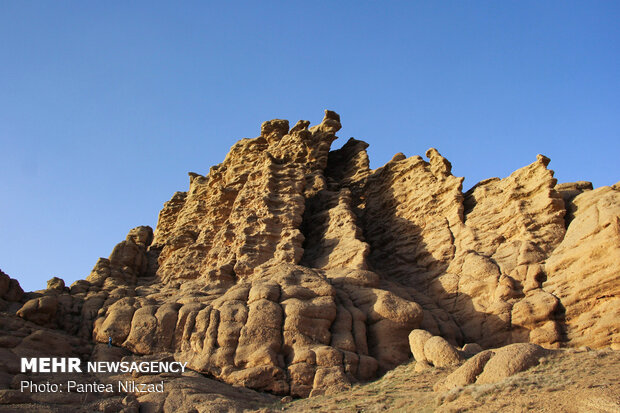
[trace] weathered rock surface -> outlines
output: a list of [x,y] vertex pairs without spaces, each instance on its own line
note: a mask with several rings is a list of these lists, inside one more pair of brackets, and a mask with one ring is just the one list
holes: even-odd
[[[586,182],[557,185],[544,155],[504,179],[494,178],[480,182],[467,192],[462,191],[463,178],[452,176],[451,163],[432,147],[423,157],[398,154],[382,168],[370,170],[366,143],[352,138],[341,149],[329,150],[341,126],[338,114],[327,110],[323,122],[311,128],[305,120],[290,128],[287,121],[278,119],[263,123],[259,138],[240,140],[221,163],[204,175],[189,173],[189,191],[175,193],[160,212],[156,229],[136,227],[113,250],[108,258],[99,258],[89,276],[66,287],[60,278],[50,279],[46,290],[24,294],[18,283],[0,271],[0,318],[12,335],[0,336],[0,381],[15,373],[14,358],[20,354],[36,354],[53,340],[73,354],[95,358],[106,352],[92,343],[111,343],[126,355],[149,357],[163,354],[188,362],[191,369],[224,382],[281,395],[301,397],[339,392],[356,382],[372,379],[415,356],[420,368],[451,366],[473,355],[441,389],[447,389],[477,380],[490,381],[528,366],[539,356],[539,346],[554,348],[563,346],[620,347],[620,194],[618,185],[594,189]],[[164,397],[139,400],[154,411],[172,410],[201,393],[195,377]],[[491,352],[482,349],[526,342]]]
[[545,290],[557,297],[565,311],[566,341],[575,346],[588,346],[594,348],[610,346],[620,350],[620,189],[617,185],[611,187],[602,187],[595,190],[588,190],[572,199],[573,217],[564,238],[546,262],[545,267],[547,279],[543,285]]
[[441,392],[447,391],[459,387],[463,387],[470,384],[475,383],[478,377],[482,372],[487,363],[495,353],[490,350],[484,350],[468,360],[461,366],[444,379],[438,382],[434,386],[434,390]]
[[456,349],[440,336],[434,336],[425,343],[424,348],[425,355],[428,361],[435,367],[443,367],[457,364],[461,361],[461,357]]
[[462,387],[472,383],[483,384],[495,383],[522,371],[526,370],[538,364],[540,358],[544,356],[548,351],[537,345],[528,343],[516,343],[498,349],[488,350],[479,353],[470,359],[444,379],[435,384],[434,390],[442,392],[458,387]]
[[409,342],[411,351],[416,361],[422,363],[427,363],[435,367],[444,367],[458,364],[463,358],[456,349],[442,337],[438,336],[433,336],[425,330],[415,329],[409,335]]
[[483,370],[477,378],[476,382],[480,384],[491,383],[498,381],[538,364],[539,359],[547,353],[542,347],[529,343],[515,343],[496,350],[493,355],[484,366]]
[[3,310],[7,308],[9,303],[14,302],[18,302],[23,298],[24,292],[17,280],[13,279],[6,274],[0,269],[0,309]]

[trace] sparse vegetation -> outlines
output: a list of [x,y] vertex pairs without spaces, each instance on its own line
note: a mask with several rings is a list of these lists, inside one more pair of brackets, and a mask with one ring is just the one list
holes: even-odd
[[[380,379],[369,383],[355,385],[347,392],[299,400],[279,406],[274,410],[293,412],[428,412],[490,412],[501,411],[520,412],[535,411],[550,412],[565,411],[612,411],[620,409],[620,352],[608,351],[581,351],[570,350],[558,352],[542,358],[537,366],[496,383],[458,387],[443,393],[432,392],[433,384],[452,372],[455,368],[431,369],[416,373],[414,361],[394,369]],[[597,410],[594,405],[603,407]]]

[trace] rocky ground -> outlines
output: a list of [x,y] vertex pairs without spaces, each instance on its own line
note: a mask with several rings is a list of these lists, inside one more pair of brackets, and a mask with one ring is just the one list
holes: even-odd
[[[389,408],[448,408],[499,409],[505,401],[517,410],[538,402],[535,393],[552,405],[587,409],[604,408],[617,389],[603,387],[613,376],[587,378],[600,373],[586,363],[604,360],[614,365],[620,344],[620,184],[594,189],[590,182],[558,183],[543,154],[505,178],[490,178],[463,192],[463,178],[452,175],[450,162],[432,147],[423,157],[397,153],[385,166],[371,171],[365,142],[351,138],[339,149],[330,149],[341,126],[339,114],[327,110],[321,123],[312,127],[304,120],[291,127],[285,119],[262,123],[260,137],[238,141],[221,164],[213,166],[206,175],[189,172],[189,190],[175,193],[160,212],[157,228],[138,226],[113,248],[108,258],[99,258],[89,276],[68,286],[60,278],[51,278],[45,291],[23,292],[18,282],[0,271],[0,409],[62,409],[113,411],[233,411],[262,408],[358,408],[339,399],[345,397],[367,410],[382,403]],[[89,396],[27,394],[17,391],[20,357],[73,356],[84,360],[154,358],[187,362],[191,372],[182,377],[139,377],[135,380],[167,380],[166,394]],[[552,361],[582,373],[583,378],[549,384],[535,374]],[[415,397],[401,397],[401,373]],[[278,406],[281,398],[305,399]],[[587,345],[595,352],[570,353]],[[584,388],[572,392],[573,381]],[[391,388],[373,395],[381,385]],[[519,382],[522,374],[535,380]],[[114,352],[105,346],[110,339]]]
[[345,412],[380,412],[384,411],[403,412],[531,412],[620,412],[620,353],[616,351],[579,349],[552,352],[540,360],[540,364],[494,383],[469,385],[446,391],[433,391],[434,385],[449,375],[455,368],[432,368],[420,372],[416,371],[416,362],[412,361],[393,370],[380,379],[372,383],[354,386],[351,390],[338,395],[305,399],[282,405],[284,411]]

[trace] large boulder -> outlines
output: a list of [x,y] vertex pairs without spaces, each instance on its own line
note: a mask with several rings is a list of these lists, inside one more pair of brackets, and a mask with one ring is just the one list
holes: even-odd
[[54,295],[48,295],[37,298],[34,298],[28,301],[17,311],[17,315],[27,320],[40,325],[47,325],[54,321],[56,315],[58,303],[58,298]]
[[444,367],[459,364],[462,359],[457,350],[443,338],[438,336],[434,336],[426,341],[424,348],[424,353],[427,360],[435,367]]
[[526,343],[518,343],[491,350],[486,350],[477,354],[468,360],[461,366],[446,377],[435,384],[433,388],[438,392],[445,392],[454,388],[463,387],[470,384],[487,384],[499,382],[515,374],[528,369],[538,364],[541,357],[542,357],[552,350],[547,350],[537,345]]

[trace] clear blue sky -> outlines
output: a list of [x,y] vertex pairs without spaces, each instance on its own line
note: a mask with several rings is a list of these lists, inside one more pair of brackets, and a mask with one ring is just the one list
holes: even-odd
[[106,256],[134,225],[156,225],[158,211],[175,191],[188,189],[188,170],[206,174],[211,165],[221,162],[236,139],[258,136],[261,122],[273,118],[319,122],[326,107],[341,114],[343,125],[334,149],[351,136],[368,141],[372,167],[381,166],[397,152],[415,156],[434,146],[453,163],[453,174],[466,177],[465,190],[483,178],[506,176],[516,169],[534,161],[537,153],[548,155],[559,182],[590,180],[598,187],[620,181],[620,2],[509,2],[379,2],[152,2],[51,2],[0,1],[0,267],[29,290],[44,288],[46,280],[56,275],[70,282],[86,277],[99,256]]

